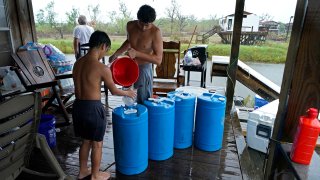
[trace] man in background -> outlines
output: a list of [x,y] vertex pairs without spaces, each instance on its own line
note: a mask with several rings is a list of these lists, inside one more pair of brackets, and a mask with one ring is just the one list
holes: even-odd
[[134,84],[134,88],[137,89],[137,103],[142,104],[144,103],[142,102],[152,96],[153,80],[153,73],[152,64],[160,65],[162,61],[163,46],[163,42],[161,32],[159,28],[153,24],[156,18],[156,14],[155,9],[148,5],[144,5],[139,8],[137,15],[137,20],[127,22],[127,39],[115,53],[108,59],[110,63],[120,55],[126,51],[130,58],[135,59],[139,65],[139,77],[138,81]]
[[78,25],[74,28],[73,35],[74,39],[73,40],[74,53],[77,60],[78,59],[85,54],[81,54],[81,52],[79,52],[79,46],[81,45],[89,42],[89,39],[91,35],[94,31],[94,30],[91,26],[87,25],[87,20],[85,16],[84,15],[80,15],[78,19],[78,21],[79,25]]

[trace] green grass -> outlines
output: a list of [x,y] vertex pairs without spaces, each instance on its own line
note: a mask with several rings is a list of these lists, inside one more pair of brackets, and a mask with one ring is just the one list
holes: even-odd
[[[258,46],[252,46],[240,45],[240,52],[239,59],[246,62],[252,62],[275,63],[285,63],[288,46],[288,43],[267,41],[267,42]],[[62,51],[63,53],[68,54],[73,54],[73,48],[72,39],[39,39],[39,43],[46,44],[52,44]],[[231,45],[225,44],[208,44],[208,48],[207,50],[210,57],[214,55],[221,56],[229,56],[231,51]],[[107,53],[111,54],[120,47],[123,41],[110,38],[112,39],[111,50]],[[181,44],[181,51],[186,50],[189,44]],[[191,44],[190,47],[197,45],[195,44]]]
[[55,46],[63,52],[63,53],[68,54],[72,54],[74,53],[73,48],[73,41],[68,39],[39,39],[38,42],[42,44],[51,44]]

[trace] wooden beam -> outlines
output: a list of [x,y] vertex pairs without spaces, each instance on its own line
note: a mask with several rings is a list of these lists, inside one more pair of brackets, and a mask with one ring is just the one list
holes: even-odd
[[[280,91],[280,87],[279,87],[275,84],[248,66],[240,60],[238,60],[238,66],[236,72],[236,80],[238,81],[257,94],[269,102],[279,98]],[[212,79],[212,76],[218,76],[227,77],[227,68],[229,61],[228,57],[221,56],[221,57],[217,56],[213,56],[213,58],[215,58],[220,59],[217,61],[213,59],[212,62],[211,77]]]
[[269,102],[279,98],[279,92],[278,92],[271,87],[270,86],[259,79],[249,74],[245,71],[242,71],[238,69],[236,75],[236,79],[242,84],[249,88],[249,89],[257,94]]
[[[294,97],[296,92],[292,88],[292,82],[299,79],[300,77],[294,75],[294,73],[299,73],[295,71],[297,65],[298,59],[299,50],[303,43],[308,46],[308,42],[301,42],[301,37],[303,33],[306,14],[307,12],[308,5],[308,0],[298,0],[297,2],[292,31],[291,37],[288,50],[285,66],[283,78],[279,100],[279,105],[273,130],[272,138],[279,141],[283,139],[283,133],[284,127],[286,123],[286,118],[288,110],[288,106],[289,96],[290,94],[290,99]],[[270,146],[269,155],[265,172],[265,179],[274,179],[274,175],[275,165],[280,152],[276,149],[276,145],[275,141],[270,141]],[[316,53],[319,50],[314,49],[310,46]],[[319,39],[316,34],[313,38]],[[296,104],[297,106],[301,107],[301,105]],[[319,84],[319,80],[315,83]],[[316,39],[311,39],[310,42]],[[305,61],[309,61],[306,58]],[[312,1],[318,1],[314,0]]]
[[20,28],[21,40],[23,44],[25,44],[30,41],[34,41],[32,29],[32,24],[31,20],[30,15],[28,4],[29,0],[28,1],[24,0],[16,0],[16,6],[18,21]]
[[36,30],[34,17],[33,8],[32,0],[29,0],[27,1],[28,5],[28,9],[30,20],[30,27],[31,29],[33,42],[37,42]]
[[320,45],[320,10],[320,4],[319,0],[308,0],[308,8],[302,31],[302,35],[300,39],[300,44],[296,58],[296,65],[294,69],[293,78],[291,85],[291,89],[290,96],[288,104],[288,112],[286,118],[285,127],[284,131],[285,133],[283,138],[287,139],[292,143],[296,130],[297,126],[299,122],[299,118],[301,115],[305,115],[308,108],[313,107],[319,109],[320,107],[320,51],[319,53]]
[[[20,46],[22,45],[20,32],[19,25],[19,21],[17,16],[16,7],[16,1],[10,0],[5,0],[4,3],[5,8],[6,12],[7,19],[8,25],[11,31],[12,36],[13,50],[14,51]],[[12,63],[8,63],[7,65],[12,65]],[[12,61],[10,62],[14,62],[10,59],[7,59]]]
[[231,52],[230,59],[227,72],[228,75],[227,80],[227,104],[226,113],[229,113],[232,107],[233,101],[234,91],[236,80],[236,73],[238,62],[240,43],[241,29],[242,27],[243,15],[245,0],[237,0],[236,3],[234,20],[233,35],[232,34]]

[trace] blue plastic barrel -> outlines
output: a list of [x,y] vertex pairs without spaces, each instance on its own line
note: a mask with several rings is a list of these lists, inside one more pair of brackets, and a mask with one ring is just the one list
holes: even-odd
[[175,111],[174,138],[174,148],[181,149],[187,148],[191,146],[192,145],[193,133],[194,122],[195,102],[195,96],[189,93],[185,93],[178,91],[168,92],[168,98],[175,100]]
[[54,116],[49,114],[41,114],[41,118],[38,130],[39,133],[44,135],[46,138],[46,140],[50,148],[54,148],[56,145],[56,135],[55,126],[56,120]]
[[173,155],[173,150],[174,130],[175,104],[173,100],[166,98],[162,98],[156,99],[150,98],[149,100],[145,100],[144,103],[148,109],[149,127],[149,159],[154,160],[165,160],[169,158]]
[[133,113],[127,113],[126,108],[122,106],[114,109],[112,113],[112,117],[114,149],[115,158],[116,166],[116,170],[123,174],[127,175],[131,175],[138,174],[142,172],[147,168],[148,164],[148,112],[146,107],[139,104],[133,107],[137,111]]
[[225,111],[226,105],[226,97],[218,94],[210,93],[203,93],[203,95],[199,96],[198,95],[196,111],[195,130],[195,146],[200,149],[206,151],[214,151],[218,150],[222,148],[222,144],[224,128]]

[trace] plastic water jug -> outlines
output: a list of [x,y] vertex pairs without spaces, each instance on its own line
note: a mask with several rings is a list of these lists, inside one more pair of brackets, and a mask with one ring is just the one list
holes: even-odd
[[153,99],[155,98],[150,98],[144,101],[144,105],[148,108],[149,138],[149,159],[154,160],[165,160],[169,158],[173,155],[174,129],[175,107],[175,103],[173,100],[166,98],[161,98]]
[[320,128],[320,124],[318,118],[317,120],[318,114],[318,110],[314,108],[309,108],[306,116],[301,116],[299,122],[297,130],[294,139],[290,155],[292,161],[302,164],[309,165],[316,145],[317,140],[319,136]]
[[126,113],[126,107],[121,106],[114,109],[112,113],[113,136],[114,140],[114,150],[116,165],[116,169],[123,174],[128,175],[138,174],[142,172],[147,168],[148,164],[148,112],[146,107],[139,104],[134,107],[130,107],[136,109],[136,111],[129,111],[135,113]]
[[195,146],[200,149],[206,151],[214,151],[218,150],[222,148],[222,144],[224,128],[225,111],[226,105],[226,100],[225,96],[219,94],[209,93],[203,93],[203,95],[199,96],[198,95],[196,111],[195,130]]
[[193,133],[194,122],[195,106],[195,96],[189,93],[184,93],[180,91],[175,91],[173,92],[169,92],[167,96],[175,101],[175,118],[174,123],[175,121],[174,128],[174,148],[176,148],[181,149],[190,147],[192,145]]

